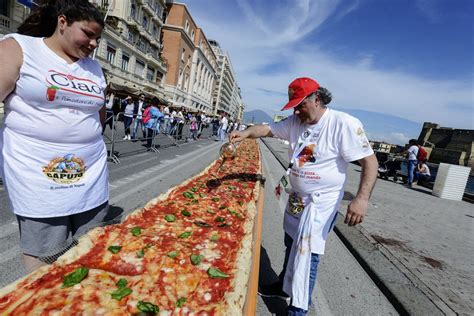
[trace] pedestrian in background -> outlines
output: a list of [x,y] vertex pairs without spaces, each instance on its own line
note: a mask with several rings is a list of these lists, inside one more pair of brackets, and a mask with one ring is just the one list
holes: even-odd
[[106,83],[100,64],[88,57],[97,46],[104,26],[103,17],[96,7],[86,0],[52,0],[39,5],[18,29],[18,33],[6,35],[0,42],[0,100],[5,102],[5,114],[0,136],[0,169],[12,211],[16,214],[19,225],[21,249],[26,267],[30,271],[45,263],[42,258],[59,254],[72,238],[76,238],[107,219],[109,191],[108,182],[107,152],[101,134],[105,118],[104,93]]
[[[298,78],[288,86],[289,101],[282,110],[293,109],[293,115],[282,121],[268,125],[255,125],[243,131],[233,131],[230,135],[230,142],[238,142],[248,137],[255,138],[267,136],[284,139],[290,142],[289,154],[290,162],[287,173],[292,188],[288,187],[289,199],[285,213],[284,222],[286,254],[282,273],[276,283],[260,287],[259,292],[261,296],[291,298],[288,315],[306,315],[311,304],[311,296],[315,285],[320,255],[324,254],[327,237],[334,224],[339,206],[343,196],[348,164],[352,161],[358,161],[362,168],[359,189],[356,196],[348,206],[345,222],[351,226],[361,223],[367,213],[368,201],[377,177],[377,161],[359,120],[345,113],[330,109],[326,106],[332,99],[331,93],[311,78]],[[286,187],[287,181],[285,175],[274,192],[281,192],[281,186]]]
[[135,111],[137,108],[137,106],[135,102],[133,102],[133,98],[130,96],[126,96],[128,97],[124,100],[123,101],[121,107],[121,112],[123,112],[123,117],[124,131],[125,135],[122,140],[131,140],[130,132],[130,128],[132,124]]
[[417,184],[419,184],[424,181],[430,181],[431,179],[431,175],[430,170],[427,164],[426,165],[426,160],[424,160],[419,162],[418,161],[417,167],[415,173],[414,179]]
[[158,108],[159,103],[159,99],[155,97],[150,104],[145,105],[146,107],[143,113],[142,119],[145,126],[147,130],[146,140],[147,140],[146,148],[149,149],[152,147],[153,139],[157,132],[159,128],[159,121],[164,115]]
[[141,129],[143,138],[147,137],[146,136],[146,132],[145,129],[146,129],[142,121],[142,114],[145,108],[147,107],[145,101],[145,95],[140,93],[139,97],[138,102],[135,103],[133,117],[133,126],[131,134],[131,139],[137,139],[137,132],[139,127]]
[[409,148],[405,151],[402,153],[406,155],[407,161],[407,173],[408,180],[407,185],[408,187],[412,187],[413,183],[415,168],[416,170],[417,161],[417,157],[419,149],[418,144],[416,139],[410,139],[409,142]]
[[219,133],[218,131],[219,139],[220,141],[224,141],[226,138],[228,125],[228,121],[226,112],[222,111],[221,116],[221,118],[219,122]]

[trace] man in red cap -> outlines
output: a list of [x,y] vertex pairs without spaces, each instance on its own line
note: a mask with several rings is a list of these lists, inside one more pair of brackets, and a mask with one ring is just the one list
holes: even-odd
[[[289,141],[290,145],[289,155],[290,161],[287,172],[291,187],[285,188],[289,196],[284,218],[284,223],[286,254],[283,269],[278,282],[260,287],[259,294],[263,296],[291,299],[287,315],[305,315],[311,304],[311,296],[315,285],[319,258],[324,252],[326,239],[335,222],[338,208],[344,194],[344,186],[348,164],[352,161],[358,161],[362,168],[360,184],[356,197],[349,204],[344,222],[351,226],[361,223],[367,212],[368,201],[377,177],[377,161],[359,120],[345,113],[327,108],[332,99],[331,93],[311,78],[299,78],[290,83],[288,89],[289,101],[281,110],[293,109],[293,115],[282,121],[268,125],[255,125],[243,131],[233,131],[229,137],[231,142],[237,142],[246,138],[277,137]],[[279,185],[286,186],[286,178],[282,177]]]

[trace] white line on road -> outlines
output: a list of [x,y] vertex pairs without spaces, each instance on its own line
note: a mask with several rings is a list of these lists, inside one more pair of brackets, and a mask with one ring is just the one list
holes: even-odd
[[[144,181],[138,185],[134,186],[134,190],[129,190],[114,196],[113,197],[111,193],[110,204],[115,204],[124,199],[134,194],[138,191],[149,186],[151,184],[173,172],[182,168],[184,164],[190,163],[193,161],[187,158],[199,159],[201,157],[209,154],[209,150],[214,149],[214,147],[217,147],[221,144],[217,143],[209,146],[189,153],[181,156],[179,159],[174,160],[175,167],[169,168],[165,165],[159,169],[166,169],[165,171],[160,173],[155,176]],[[115,191],[114,189],[110,191]]]

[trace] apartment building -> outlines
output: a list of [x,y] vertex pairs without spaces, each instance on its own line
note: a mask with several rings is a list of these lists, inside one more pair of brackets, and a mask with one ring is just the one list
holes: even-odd
[[26,6],[21,4],[16,0],[0,0],[0,37],[10,33],[16,32],[18,27],[26,18],[30,13],[30,9]]
[[214,114],[223,111],[230,115],[229,116],[232,121],[241,120],[243,116],[244,105],[242,101],[240,88],[237,83],[235,73],[228,53],[224,53],[218,42],[214,40],[209,41],[213,50],[217,57],[218,68],[217,69],[217,79],[213,95],[213,102]]
[[167,72],[167,63],[160,55],[162,48],[160,36],[163,25],[163,16],[166,0],[93,0],[106,16],[106,25],[99,46],[96,51],[94,58],[98,60],[103,70],[110,88],[117,93],[128,94],[137,94],[142,92],[146,94],[164,99],[164,90],[163,85]]
[[217,63],[216,58],[202,29],[197,26],[185,4],[168,1],[166,9],[166,18],[162,33],[163,50],[162,55],[168,62],[168,73],[164,85],[166,97],[174,106],[183,106],[191,110],[198,111],[202,111],[208,114],[214,113],[212,106],[212,96],[216,73]]

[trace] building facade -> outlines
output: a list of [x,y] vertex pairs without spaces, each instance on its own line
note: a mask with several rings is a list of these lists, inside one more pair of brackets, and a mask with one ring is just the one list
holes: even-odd
[[226,112],[232,121],[241,121],[244,110],[244,105],[242,101],[240,88],[237,83],[235,73],[228,53],[224,53],[218,42],[214,40],[209,40],[210,43],[213,50],[217,57],[218,68],[217,69],[217,79],[213,95],[213,101],[214,115],[221,111]]
[[184,106],[191,110],[198,111],[202,111],[208,114],[213,113],[212,102],[212,95],[216,74],[217,62],[216,58],[202,29],[197,26],[192,17],[185,4],[173,2],[168,2],[166,9],[166,19],[162,33],[163,49],[162,56],[168,61],[168,73],[164,85],[167,100],[176,106]]
[[437,124],[428,122],[425,122],[418,138],[418,143],[426,149],[429,154],[429,162],[438,163],[442,162],[459,165],[468,166],[474,169],[474,130],[462,129],[457,129],[445,127],[441,127]]
[[25,6],[18,3],[17,0],[0,0],[0,37],[9,33],[16,32],[18,27],[26,18],[30,14],[30,9]]
[[96,3],[106,16],[106,26],[103,32],[101,40],[94,56],[99,62],[104,71],[110,89],[118,93],[131,94],[145,93],[150,96],[156,96],[164,99],[164,82],[167,72],[167,63],[160,55],[162,48],[160,37],[163,24],[163,17],[165,6],[165,0],[92,0]]

